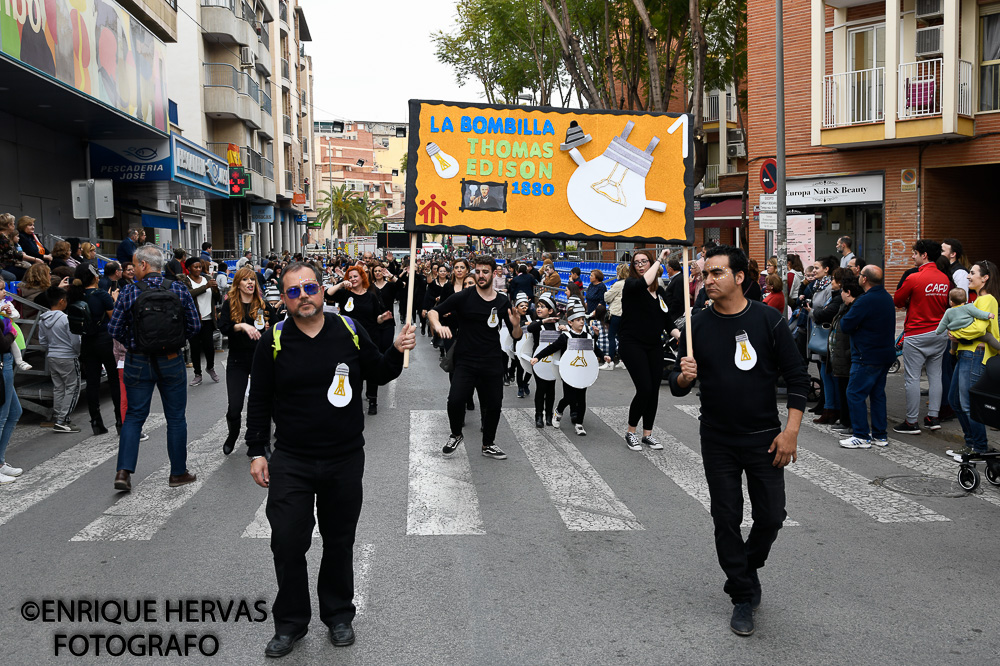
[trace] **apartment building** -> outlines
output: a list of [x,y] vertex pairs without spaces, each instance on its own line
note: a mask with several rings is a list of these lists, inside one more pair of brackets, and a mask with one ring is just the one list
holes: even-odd
[[[955,237],[962,241],[974,260],[1000,256],[1000,236],[991,231],[994,199],[990,193],[1000,171],[1000,3],[986,0],[811,0],[784,3],[787,195],[790,232],[788,250],[810,257],[832,253],[839,235],[853,236],[856,254],[885,267],[888,286],[893,287],[911,263],[910,249],[915,239]],[[776,154],[773,118],[775,83],[773,49],[775,34],[773,5],[761,0],[748,0],[749,73],[750,125],[750,200],[756,204],[762,191],[756,174],[763,159]],[[774,252],[774,234],[751,223],[751,254],[760,260]]]
[[[380,214],[389,216],[402,210],[405,200],[405,176],[401,168],[402,159],[407,150],[407,123],[356,121],[324,121],[314,122],[317,152],[315,156],[314,177],[319,192],[328,191],[345,186],[351,191],[366,195],[370,201],[378,202]],[[347,239],[348,229],[326,229],[322,238],[316,238],[313,242],[321,242],[327,238]]]

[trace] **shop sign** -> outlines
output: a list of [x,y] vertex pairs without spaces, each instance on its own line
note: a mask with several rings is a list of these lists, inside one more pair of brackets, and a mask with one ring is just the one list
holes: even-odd
[[251,222],[258,224],[269,224],[274,222],[274,207],[270,205],[251,205],[250,209],[251,213]]
[[864,203],[882,203],[884,198],[883,174],[868,174],[864,175],[827,176],[815,178],[806,178],[790,180],[786,183],[786,206],[834,206]]
[[109,179],[116,182],[135,182],[168,181],[172,178],[170,143],[167,139],[138,140],[126,140],[92,141],[90,145],[90,155],[91,171],[95,179]]
[[304,193],[293,193],[293,205],[302,205],[306,203],[306,198]]
[[190,185],[202,190],[223,196],[228,196],[229,189],[228,166],[226,162],[209,151],[195,143],[176,135],[172,135],[170,141],[173,160],[173,180]]
[[249,175],[244,167],[228,167],[229,179],[229,197],[246,197],[246,191],[250,189],[250,182]]

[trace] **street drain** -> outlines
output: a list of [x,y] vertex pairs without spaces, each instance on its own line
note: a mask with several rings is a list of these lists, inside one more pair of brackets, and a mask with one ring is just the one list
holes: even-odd
[[970,495],[957,483],[957,471],[956,476],[952,479],[924,475],[914,476],[901,476],[881,477],[874,479],[875,483],[893,491],[905,494],[932,497],[949,497],[953,498],[964,497]]

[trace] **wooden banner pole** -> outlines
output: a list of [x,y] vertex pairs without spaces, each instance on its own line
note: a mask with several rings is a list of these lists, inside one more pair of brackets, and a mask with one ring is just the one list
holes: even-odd
[[691,298],[690,291],[689,258],[688,253],[691,248],[685,246],[682,250],[683,264],[684,290],[683,290],[685,314],[685,331],[687,355],[693,358],[693,346],[691,316]]
[[[412,324],[413,314],[414,281],[415,277],[416,255],[417,233],[410,232],[410,248],[409,267],[408,272],[409,276],[407,290],[407,302],[405,326]],[[409,368],[409,350],[404,350],[404,357],[403,368]]]

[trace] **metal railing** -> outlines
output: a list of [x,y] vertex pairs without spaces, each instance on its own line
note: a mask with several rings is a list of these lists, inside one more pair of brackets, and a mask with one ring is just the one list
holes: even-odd
[[263,175],[264,177],[273,181],[274,179],[274,165],[272,160],[265,158],[262,160],[263,170]]
[[240,149],[241,159],[245,167],[258,174],[262,174],[263,170],[262,161],[262,157],[260,153],[248,147],[241,147]]
[[282,115],[283,127],[283,131],[285,135],[292,136],[292,125],[290,116],[286,115]]
[[245,0],[243,0],[242,5],[242,15],[244,20],[248,22],[252,25],[256,22],[256,14],[252,6]]
[[706,166],[706,170],[704,178],[704,187],[707,189],[717,189],[719,186],[719,164],[710,164]]
[[279,19],[287,24],[288,12],[288,6],[286,2],[279,2]]
[[260,100],[260,88],[256,81],[248,74],[227,63],[204,63],[205,73],[205,87],[227,87],[235,89],[238,94],[246,95],[259,104]]
[[284,173],[285,177],[285,191],[290,191],[294,190],[294,179],[292,171],[286,169]]
[[272,103],[271,96],[262,88],[260,92],[261,98],[261,109],[269,115],[273,114],[272,113]]
[[885,74],[884,67],[865,69],[824,76],[824,92],[823,127],[837,127],[879,122],[884,122],[884,96]]
[[201,0],[201,7],[219,7],[228,9],[235,12],[236,4],[236,0]]
[[206,142],[206,148],[214,154],[220,157],[228,164],[229,159],[228,156],[228,148],[230,144],[226,142]]
[[264,44],[267,49],[270,50],[271,40],[270,42],[269,29],[266,23],[261,22],[257,21],[256,24],[258,31],[260,41]]
[[898,120],[939,115],[942,111],[940,93],[943,58],[900,64],[898,78]]
[[281,58],[281,76],[286,79],[290,79],[290,67],[289,62],[287,58]]
[[973,65],[970,61],[959,60],[959,84],[958,115],[972,116],[973,110]]
[[703,113],[703,120],[707,122],[715,122],[719,120],[719,96],[717,95],[707,95],[705,99],[705,107]]

